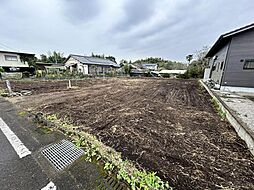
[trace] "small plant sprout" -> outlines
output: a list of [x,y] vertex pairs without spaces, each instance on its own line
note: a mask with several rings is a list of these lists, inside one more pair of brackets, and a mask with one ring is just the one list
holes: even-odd
[[109,171],[109,172],[113,171],[114,167],[114,165],[108,162],[104,164],[104,170]]
[[217,100],[216,100],[214,97],[211,101],[214,107],[217,111],[223,121],[226,117],[226,112],[224,112],[222,108],[219,104]]

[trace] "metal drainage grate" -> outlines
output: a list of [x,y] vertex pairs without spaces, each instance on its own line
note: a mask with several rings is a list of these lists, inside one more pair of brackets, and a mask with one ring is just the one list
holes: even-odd
[[41,151],[41,152],[54,167],[55,169],[59,171],[64,169],[66,167],[71,164],[83,154],[84,152],[83,150],[79,149],[72,143],[66,140],[63,140],[58,143],[51,145]]
[[117,181],[117,180],[110,176],[107,176],[107,177],[99,181],[99,184],[98,189],[101,190],[128,190],[127,186],[123,184],[122,183]]

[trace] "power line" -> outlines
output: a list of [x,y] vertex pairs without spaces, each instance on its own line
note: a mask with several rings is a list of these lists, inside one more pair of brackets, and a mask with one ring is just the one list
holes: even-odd
[[15,49],[0,42],[0,46],[1,46],[5,48],[10,49],[16,51]]

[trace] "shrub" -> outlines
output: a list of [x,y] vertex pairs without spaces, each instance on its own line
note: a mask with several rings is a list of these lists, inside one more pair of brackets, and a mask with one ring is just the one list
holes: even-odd
[[130,74],[131,70],[131,68],[129,64],[124,64],[123,69],[125,74]]
[[2,77],[1,73],[5,71],[4,70],[1,66],[0,69],[0,80]]
[[22,77],[25,78],[29,78],[30,74],[28,71],[26,71],[22,73]]
[[203,78],[205,66],[202,61],[193,61],[188,67],[186,72],[183,74],[179,75],[179,78],[185,78],[183,79],[194,78]]

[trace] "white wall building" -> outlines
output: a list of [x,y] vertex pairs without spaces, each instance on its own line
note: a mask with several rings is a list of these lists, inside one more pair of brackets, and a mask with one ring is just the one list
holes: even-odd
[[120,68],[120,66],[116,63],[110,60],[101,58],[78,55],[74,55],[72,54],[68,56],[64,63],[66,68],[70,70],[70,72],[76,72],[81,73],[86,75],[91,74],[105,74],[110,72],[117,68]]

